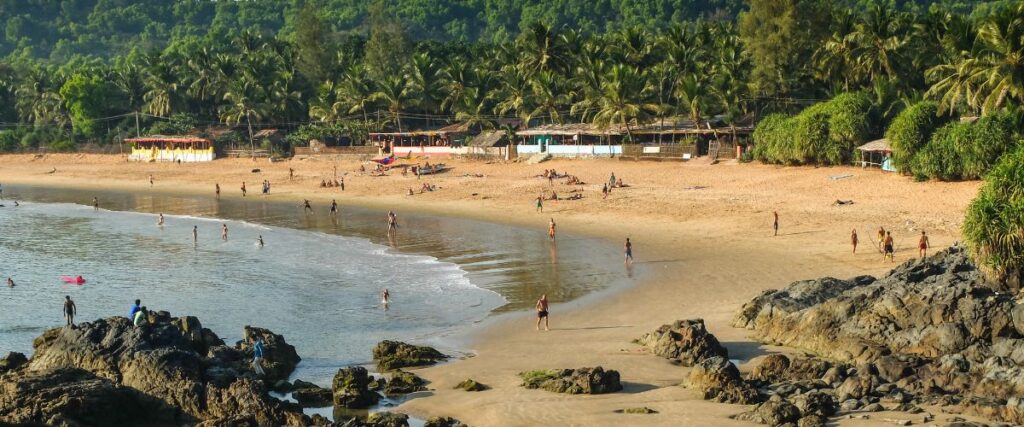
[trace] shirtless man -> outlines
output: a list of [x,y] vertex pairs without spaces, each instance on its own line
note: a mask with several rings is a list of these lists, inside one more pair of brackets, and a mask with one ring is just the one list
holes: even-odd
[[632,244],[629,238],[626,238],[624,245],[624,255],[625,259],[624,264],[631,265],[633,261],[632,248]]
[[222,224],[222,231],[221,236],[222,240],[227,241],[228,239],[228,228],[226,224]]
[[779,217],[777,211],[773,211],[774,218],[773,227],[774,232],[773,236],[777,236],[778,235],[779,221]]
[[219,184],[220,183],[215,183],[215,192],[216,198],[218,198],[219,200],[221,190]]
[[539,332],[540,328],[541,322],[543,319],[545,331],[549,331],[549,312],[548,314],[549,304],[545,294],[536,302],[535,306],[537,313],[537,319],[536,328]]
[[198,239],[198,235],[197,226],[194,226],[192,232],[193,237],[194,245],[197,245]]
[[151,188],[154,184],[154,178],[152,174],[150,174],[149,177],[149,182],[151,186]]
[[853,229],[851,233],[851,242],[853,249],[853,254],[856,254],[856,251],[858,243],[858,238],[856,229]]
[[385,288],[382,293],[382,303],[386,308],[389,304],[390,300],[390,296],[389,289]]
[[66,297],[63,308],[67,326],[74,326],[74,317],[77,313],[77,309],[75,304],[73,300],[68,295]]
[[551,241],[555,241],[556,229],[556,225],[553,219],[554,218],[551,218],[549,224],[548,234]]
[[313,210],[308,199],[305,199],[304,202],[304,212],[312,212]]
[[925,231],[922,230],[921,235],[918,246],[919,250],[919,256],[923,258],[927,255],[927,249],[929,249],[930,245],[929,239],[926,235]]
[[157,225],[161,227],[164,225],[164,217],[162,213],[160,213],[158,217],[158,221]]
[[242,193],[243,197],[247,196],[246,195],[247,190],[246,189],[246,185],[244,181],[243,181],[241,185],[240,189]]
[[15,287],[15,282],[14,282],[11,277],[7,278],[7,285],[10,289],[11,288]]
[[886,234],[883,243],[883,261],[887,258],[892,262],[894,262],[894,242],[890,232],[886,232]]
[[396,214],[392,211],[388,211],[388,232],[389,234],[395,231],[396,231],[397,227],[398,227]]
[[264,247],[264,242],[262,238],[262,235],[259,235],[257,240],[259,248],[260,247]]
[[338,211],[337,206],[336,200],[332,199],[332,201],[330,209],[330,215],[336,215]]
[[99,205],[97,197],[93,197],[93,199],[92,201],[94,209],[98,209],[99,207]]

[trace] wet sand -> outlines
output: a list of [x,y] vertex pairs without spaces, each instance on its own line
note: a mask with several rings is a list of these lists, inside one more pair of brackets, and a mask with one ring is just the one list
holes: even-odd
[[[552,300],[552,332],[535,332],[532,312],[503,315],[468,341],[476,357],[417,372],[432,382],[433,394],[407,401],[397,409],[421,416],[451,415],[471,425],[740,425],[727,418],[746,407],[706,402],[679,385],[690,371],[643,352],[630,341],[645,332],[676,319],[701,317],[746,370],[757,357],[773,350],[749,341],[746,331],[728,326],[737,307],[765,289],[781,287],[793,280],[830,275],[839,277],[882,273],[890,267],[873,246],[875,230],[881,225],[895,233],[898,262],[916,255],[915,245],[921,229],[927,230],[936,251],[957,241],[964,209],[977,192],[979,183],[915,183],[911,179],[858,168],[784,168],[764,165],[622,162],[617,160],[553,161],[538,165],[445,161],[455,168],[445,174],[417,179],[411,176],[372,177],[358,174],[358,162],[291,161],[273,164],[234,159],[199,165],[128,164],[116,156],[49,155],[37,160],[27,156],[0,156],[0,182],[133,190],[149,189],[148,174],[156,175],[155,192],[212,193],[213,182],[220,182],[225,197],[239,197],[237,187],[243,179],[252,190],[263,179],[271,179],[274,199],[330,201],[379,209],[415,210],[537,227],[540,240],[551,216],[562,230],[596,236],[620,243],[627,235],[633,239],[636,264],[628,273],[640,283],[623,291],[585,299],[570,309]],[[566,396],[520,388],[517,373],[524,370],[596,366],[619,370],[627,387],[623,393],[600,396]],[[533,201],[539,192],[552,189],[547,180],[533,177],[549,167],[579,176],[588,185],[568,186],[556,182],[553,188],[563,197],[582,188],[583,200],[547,202],[543,214],[534,212]],[[319,180],[332,175],[335,164],[346,177],[346,192],[318,188]],[[600,197],[600,186],[612,171],[631,187],[614,190],[606,201]],[[470,377],[494,388],[478,394],[453,390],[452,385]],[[620,415],[612,410],[645,405],[661,412],[654,415]],[[407,187],[419,188],[421,182],[435,183],[440,190],[406,197]],[[857,256],[850,253],[849,234],[856,227],[861,241]],[[780,212],[780,236],[771,237],[772,210]],[[842,425],[879,424],[885,413],[868,420],[843,420]],[[288,167],[297,169],[298,178],[288,181]],[[836,200],[854,200],[852,205],[832,206]],[[622,263],[621,257],[608,257],[607,263]],[[918,423],[922,415],[903,415]]]

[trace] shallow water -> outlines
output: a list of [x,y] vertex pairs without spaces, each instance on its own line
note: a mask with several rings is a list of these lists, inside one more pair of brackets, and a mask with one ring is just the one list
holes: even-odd
[[[566,302],[619,283],[625,278],[616,244],[596,239],[564,236],[554,245],[545,236],[547,217],[539,217],[536,230],[463,219],[399,213],[400,230],[391,238],[387,237],[385,213],[345,207],[338,216],[329,216],[327,206],[314,206],[314,213],[304,213],[300,200],[292,203],[269,202],[258,196],[240,200],[148,194],[102,193],[7,186],[0,214],[0,277],[13,277],[18,287],[0,290],[0,351],[31,352],[31,341],[45,329],[62,324],[62,296],[69,295],[78,303],[78,321],[125,314],[135,297],[150,309],[166,310],[175,315],[194,315],[229,343],[239,339],[243,325],[262,326],[284,335],[304,359],[293,376],[326,385],[339,366],[369,363],[372,346],[383,338],[426,342],[452,351],[451,340],[493,313],[531,308],[537,296],[546,292],[554,303]],[[88,280],[83,286],[64,284],[59,278],[80,275]],[[379,298],[384,287],[391,291],[392,304],[385,310]],[[228,225],[229,239],[220,239],[221,224]],[[101,210],[90,207],[93,195],[100,199]],[[165,225],[157,226],[157,212],[165,213]],[[198,241],[193,243],[191,227],[198,226]],[[11,197],[22,199],[22,206],[13,208]],[[267,245],[259,248],[255,239],[261,235]]]

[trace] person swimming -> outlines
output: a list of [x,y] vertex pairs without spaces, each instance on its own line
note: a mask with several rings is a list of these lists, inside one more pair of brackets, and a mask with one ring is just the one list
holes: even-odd
[[389,289],[385,288],[382,293],[382,302],[384,306],[388,306],[390,301],[390,296]]
[[7,286],[10,288],[12,288],[16,286],[14,280],[13,282],[12,278],[8,277],[7,280]]
[[307,198],[305,201],[304,199],[304,211],[307,212],[312,212],[313,210],[311,206],[310,202]]
[[259,248],[260,247],[264,247],[264,239],[263,241],[262,235],[259,235],[257,240]]

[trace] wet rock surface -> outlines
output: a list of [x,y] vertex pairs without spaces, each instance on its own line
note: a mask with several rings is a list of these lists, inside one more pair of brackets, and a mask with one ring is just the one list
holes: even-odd
[[592,368],[566,369],[556,370],[532,371],[519,373],[523,381],[522,386],[531,389],[542,389],[558,393],[577,394],[600,394],[616,392],[622,390],[619,374],[616,370],[605,370],[600,366]]
[[866,276],[845,280],[829,278],[796,282],[781,290],[767,291],[743,306],[734,321],[734,326],[752,329],[755,338],[766,343],[798,348],[822,357],[797,358],[775,355],[767,357],[751,373],[750,379],[764,393],[794,404],[802,415],[828,416],[827,411],[876,411],[892,409],[919,414],[918,404],[959,405],[964,412],[1011,424],[1024,424],[1024,409],[1018,396],[1024,395],[1024,308],[1015,299],[1010,284],[989,282],[970,261],[963,249],[954,247],[927,258],[908,261],[879,279]]
[[416,367],[433,365],[448,358],[447,356],[433,348],[425,346],[418,346],[396,341],[386,341],[379,342],[373,349],[373,359],[380,370],[387,371],[407,367]]
[[367,370],[363,367],[358,366],[339,369],[332,381],[333,402],[335,407],[354,409],[364,409],[374,405],[379,401],[380,397],[377,393],[369,390],[371,379]]
[[714,357],[728,358],[728,352],[713,335],[708,332],[702,319],[693,319],[689,320],[679,320],[672,324],[664,325],[654,331],[637,338],[636,343],[645,347],[655,354],[669,359],[684,366],[692,366],[704,360]]
[[[251,425],[303,425],[307,421],[299,407],[270,397],[261,377],[253,372],[243,348],[231,348],[193,317],[174,318],[165,312],[150,312],[148,325],[136,327],[124,317],[114,317],[46,331],[34,341],[34,354],[25,364],[18,356],[6,358],[8,368],[0,377],[0,421],[15,423],[38,423],[50,425],[120,425],[122,419],[129,425],[160,425],[245,423]],[[268,363],[277,364],[280,374],[287,376],[295,364],[286,357],[278,361],[273,353],[267,355]],[[288,346],[283,338],[276,334],[275,345]]]

